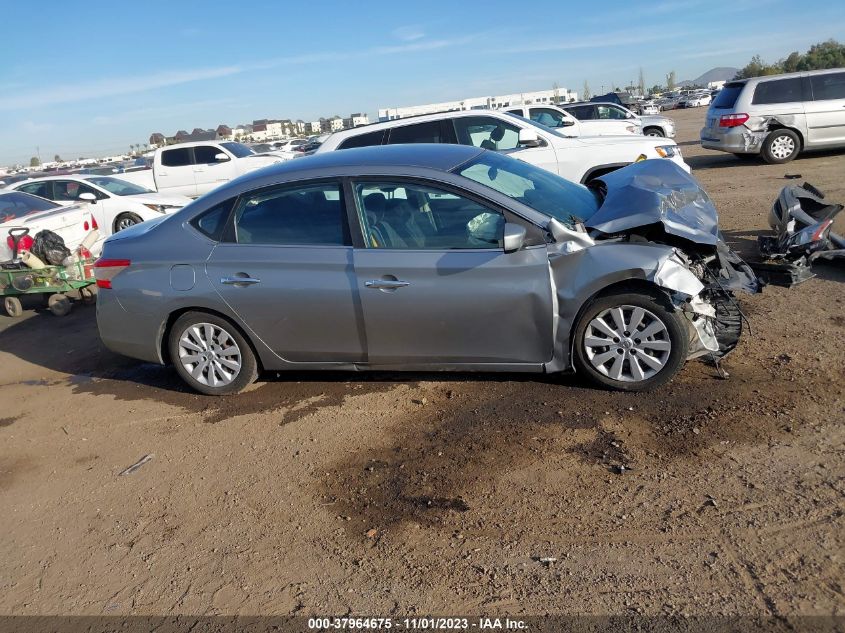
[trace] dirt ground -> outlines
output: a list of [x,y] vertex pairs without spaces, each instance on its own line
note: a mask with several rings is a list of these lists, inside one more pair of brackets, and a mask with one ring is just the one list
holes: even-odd
[[[99,345],[93,307],[79,306],[64,320],[39,311],[16,320],[0,315],[0,614],[465,614],[749,614],[763,616],[844,615],[845,372],[845,268],[827,264],[814,279],[792,290],[773,288],[742,301],[753,327],[725,365],[731,377],[721,380],[711,368],[693,361],[671,384],[651,394],[617,394],[591,389],[578,378],[499,375],[307,374],[268,376],[240,397],[213,399],[186,392],[173,371],[116,356]],[[814,154],[784,166],[771,166],[701,149],[697,141],[704,109],[675,112],[683,154],[720,209],[722,227],[732,244],[750,254],[786,173],[798,173],[837,200],[845,202],[845,153]],[[129,476],[118,474],[148,453],[155,457]]]

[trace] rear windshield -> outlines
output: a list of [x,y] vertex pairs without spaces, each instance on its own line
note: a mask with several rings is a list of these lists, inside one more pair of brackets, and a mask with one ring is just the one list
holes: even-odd
[[32,213],[58,208],[60,205],[36,196],[21,192],[0,193],[0,223],[2,223],[21,218]]
[[733,108],[745,84],[743,83],[731,83],[725,85],[718,93],[712,103],[712,108],[723,109],[728,109]]

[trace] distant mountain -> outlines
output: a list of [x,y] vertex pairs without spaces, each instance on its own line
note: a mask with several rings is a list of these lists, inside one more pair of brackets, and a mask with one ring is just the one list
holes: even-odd
[[709,70],[693,80],[685,80],[677,83],[680,87],[692,85],[706,86],[709,82],[720,81],[727,81],[732,79],[738,73],[739,69],[731,67],[717,67]]

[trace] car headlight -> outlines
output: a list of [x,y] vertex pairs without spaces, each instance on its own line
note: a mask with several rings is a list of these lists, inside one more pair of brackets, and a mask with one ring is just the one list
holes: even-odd
[[658,155],[664,158],[671,158],[680,155],[680,150],[677,145],[665,145],[655,147],[655,151],[656,151]]
[[169,210],[181,208],[176,205],[171,205],[163,204],[159,205],[151,203],[143,203],[145,207],[157,212],[162,213],[167,213]]

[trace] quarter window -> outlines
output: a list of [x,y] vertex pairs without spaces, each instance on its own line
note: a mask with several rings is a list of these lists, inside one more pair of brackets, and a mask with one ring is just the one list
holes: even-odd
[[465,145],[471,145],[485,149],[500,151],[514,149],[518,147],[519,128],[498,119],[487,117],[458,117],[453,120],[457,134],[458,142]]
[[372,132],[351,137],[342,142],[338,147],[338,149],[345,149],[365,147],[381,145],[384,134],[383,130]]
[[803,100],[802,87],[802,79],[799,77],[785,79],[764,81],[757,84],[752,101],[753,104],[774,104],[795,102],[799,102]]
[[366,182],[355,185],[356,199],[366,244],[369,248],[413,250],[492,249],[502,249],[505,219],[502,213],[459,195],[440,189],[419,184],[382,182],[376,183]]
[[308,185],[278,187],[250,193],[240,199],[235,215],[235,229],[236,239],[239,244],[289,245],[331,245],[335,246],[352,245],[339,184],[333,182]]
[[176,148],[178,149],[164,150],[162,153],[161,161],[163,166],[173,167],[180,166],[186,166],[191,164],[190,150],[187,148]]
[[810,77],[813,93],[814,100],[834,100],[845,99],[845,73],[827,73],[829,74],[815,75]]

